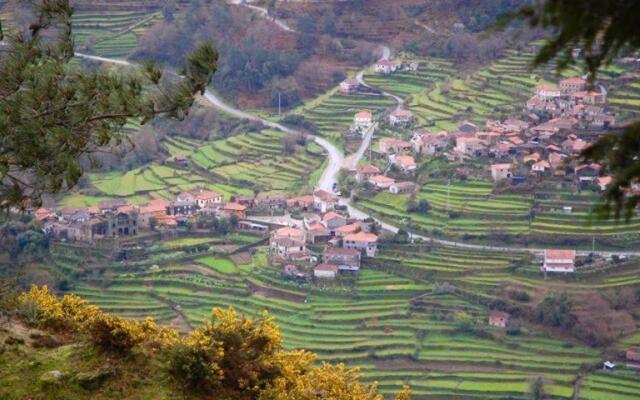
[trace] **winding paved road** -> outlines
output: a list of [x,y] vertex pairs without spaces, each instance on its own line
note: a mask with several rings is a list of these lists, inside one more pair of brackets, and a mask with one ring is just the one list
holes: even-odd
[[[319,189],[331,191],[340,170],[345,163],[344,155],[331,143],[321,137],[314,137],[315,142],[319,145],[328,153],[329,161],[318,184]],[[295,134],[300,132],[278,123],[264,119],[235,108],[227,104],[211,90],[207,88],[204,97],[207,101],[220,110],[238,118],[261,122],[266,126],[287,133]],[[412,234],[412,238],[438,244],[474,250],[484,250],[513,253],[531,253],[537,255],[543,254],[545,249],[537,248],[494,246],[479,245],[434,238],[422,235]],[[372,218],[384,229],[394,233],[399,231],[398,227],[380,220],[354,207],[349,200],[342,198],[340,204],[345,206],[353,217],[361,219]],[[100,62],[126,66],[138,66],[130,62],[102,57],[76,53],[76,57]],[[640,252],[614,251],[595,251],[594,254],[606,257],[613,255],[628,256],[640,256]],[[349,165],[357,165],[364,152],[359,150],[349,160]],[[590,254],[590,251],[578,251],[578,255],[583,256]],[[367,147],[361,145],[361,149]]]
[[245,0],[231,0],[230,3],[233,4],[243,6],[251,9],[259,13],[260,16],[273,22],[277,25],[282,29],[288,32],[295,32],[295,30],[281,20],[274,18],[268,15],[267,9],[250,4]]

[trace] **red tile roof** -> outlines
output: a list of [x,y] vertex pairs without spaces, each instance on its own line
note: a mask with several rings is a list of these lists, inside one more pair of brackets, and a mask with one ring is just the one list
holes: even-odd
[[567,250],[551,249],[547,249],[549,250],[545,250],[545,259],[575,259],[576,255],[576,251],[574,250]]
[[377,235],[371,233],[359,232],[357,233],[351,234],[344,236],[344,240],[348,241],[369,242],[374,242],[378,240],[378,239]]

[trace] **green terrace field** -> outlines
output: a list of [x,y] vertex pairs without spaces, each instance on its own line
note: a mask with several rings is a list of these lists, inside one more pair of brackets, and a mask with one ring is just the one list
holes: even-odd
[[445,60],[434,58],[427,59],[418,59],[419,65],[418,71],[401,71],[388,75],[377,74],[370,68],[365,76],[365,82],[370,85],[388,92],[396,94],[402,97],[407,97],[412,95],[416,95],[428,89],[433,89],[437,83],[449,79],[452,73],[454,73],[454,67],[451,62]]
[[106,57],[125,58],[135,49],[138,39],[157,19],[161,18],[161,14],[157,12],[129,11],[119,11],[111,10],[106,12],[84,11],[79,11],[74,14],[73,21],[73,28],[76,42],[80,47],[87,46],[97,55]]
[[[449,62],[434,58],[420,60],[420,69],[416,72],[399,72],[388,75],[376,74],[370,71],[365,77],[366,82],[375,87],[400,96],[409,98],[408,106],[415,114],[419,124],[433,126],[438,129],[453,130],[456,126],[456,121],[467,119],[483,125],[487,118],[497,119],[501,118],[518,117],[527,99],[533,95],[535,87],[542,83],[558,81],[553,64],[533,70],[530,67],[534,54],[535,43],[530,50],[524,51],[510,50],[503,58],[487,67],[471,73],[461,71]],[[602,70],[598,78],[608,90],[609,107],[617,114],[617,119],[621,121],[638,116],[638,104],[640,104],[640,86],[617,79],[627,71],[619,66],[611,66]],[[563,72],[563,76],[574,76],[582,73],[578,66]]]
[[209,142],[198,141],[179,137],[168,137],[163,144],[170,155],[166,160],[171,161],[176,156],[185,156],[189,161],[189,167],[177,167],[173,164],[152,163],[124,173],[118,172],[92,173],[88,174],[93,190],[76,192],[62,199],[62,206],[90,206],[110,198],[124,198],[134,204],[139,204],[155,198],[172,199],[180,192],[202,187],[222,193],[227,200],[233,195],[244,195],[253,194],[253,188],[261,192],[280,193],[292,193],[310,184],[322,162],[324,157],[322,149],[314,143],[309,143],[304,147],[297,146],[293,154],[288,155],[284,153],[282,141],[284,134],[277,131],[266,130],[234,136],[226,139]]
[[[360,367],[367,381],[378,381],[383,392],[390,395],[404,384],[411,384],[414,399],[526,398],[530,379],[539,376],[545,377],[547,391],[555,399],[572,399],[575,381],[583,365],[598,365],[601,360],[598,352],[578,344],[556,339],[530,326],[524,326],[520,335],[507,337],[502,330],[486,326],[488,309],[474,298],[493,298],[493,289],[510,279],[523,285],[540,286],[542,277],[532,278],[524,271],[511,277],[509,267],[524,255],[469,251],[452,247],[384,246],[380,259],[367,261],[357,277],[346,277],[336,284],[319,286],[286,280],[279,271],[269,266],[264,252],[259,251],[250,264],[217,250],[219,243],[242,245],[251,242],[251,236],[211,237],[186,237],[161,242],[128,262],[105,263],[108,257],[78,252],[66,244],[54,248],[54,265],[58,272],[77,277],[71,290],[111,312],[135,318],[151,315],[163,322],[187,330],[207,320],[212,307],[232,307],[251,316],[266,310],[275,316],[284,336],[285,347],[292,349],[303,348],[317,353],[320,359]],[[637,381],[630,373],[622,371],[614,374],[594,374],[583,379],[581,399],[601,399],[608,385],[618,382],[615,398],[632,400]],[[460,328],[463,320],[470,321],[479,334]],[[434,287],[446,281],[456,290],[442,290]]]
[[334,91],[329,95],[324,97],[320,100],[293,112],[302,114],[308,120],[312,121],[318,128],[320,134],[329,138],[336,142],[340,142],[343,134],[353,122],[354,114],[363,110],[370,110],[376,116],[386,110],[396,106],[395,100],[388,97],[369,95],[342,95],[339,91]]
[[597,372],[586,377],[582,384],[580,395],[580,399],[589,400],[622,400],[636,398],[640,392],[640,380],[637,373],[629,371],[616,371],[615,373]]
[[[515,235],[523,235],[530,238],[529,242],[535,241],[544,243],[570,238],[576,238],[591,246],[592,238],[601,239],[605,243],[614,242],[620,246],[627,247],[639,244],[640,217],[635,217],[628,223],[614,219],[600,220],[591,214],[591,207],[599,200],[598,195],[591,192],[571,193],[564,191],[541,191],[533,193],[493,194],[493,186],[491,182],[478,181],[456,182],[448,186],[446,182],[436,180],[423,185],[415,200],[426,199],[432,207],[431,211],[425,215],[407,212],[408,195],[395,195],[385,192],[379,193],[370,198],[359,199],[357,206],[372,213],[383,220],[408,225],[408,217],[412,218],[412,229],[418,232],[449,237]],[[571,213],[565,213],[562,208],[567,206],[572,208]]]

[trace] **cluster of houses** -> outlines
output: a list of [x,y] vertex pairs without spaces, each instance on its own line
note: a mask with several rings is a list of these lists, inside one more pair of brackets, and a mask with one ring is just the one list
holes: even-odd
[[572,77],[560,80],[558,84],[548,84],[537,86],[535,95],[527,101],[525,111],[534,114],[534,118],[543,114],[552,116],[552,118],[575,118],[582,128],[604,128],[614,125],[615,117],[606,111],[607,90],[601,85],[594,89],[590,89],[587,80],[581,77]]
[[[538,87],[535,97],[527,103],[528,113],[526,119],[509,118],[501,122],[488,120],[483,128],[469,122],[461,123],[456,131],[431,132],[425,129],[414,130],[409,140],[398,137],[384,137],[378,140],[378,150],[375,155],[386,160],[385,171],[393,164],[401,172],[410,176],[416,169],[415,155],[419,154],[429,156],[442,155],[451,160],[486,160],[486,171],[494,181],[510,181],[517,184],[554,177],[565,178],[570,175],[583,188],[590,187],[604,190],[611,181],[611,176],[603,176],[601,166],[595,163],[579,164],[571,160],[591,144],[589,140],[579,136],[575,132],[586,127],[608,127],[614,123],[613,117],[605,112],[606,100],[606,90],[601,85],[598,92],[587,91],[587,83],[584,79],[577,77],[563,80],[552,90],[547,86]],[[411,189],[411,184],[407,182],[392,187],[396,182],[376,166],[366,166],[355,172],[359,182],[364,176],[369,184],[380,190],[389,190],[393,193],[405,193]],[[354,115],[353,130],[364,133],[374,125],[374,115],[368,111],[361,111]],[[397,109],[389,115],[390,126],[409,126],[414,117],[409,110]],[[534,107],[537,102],[546,106],[543,110]]]
[[292,198],[287,201],[288,210],[302,212],[303,217],[300,223],[273,230],[270,234],[269,245],[271,262],[275,265],[282,265],[285,274],[296,277],[306,277],[311,274],[317,279],[335,279],[339,273],[358,271],[363,257],[375,257],[378,250],[378,236],[373,232],[375,224],[354,219],[337,211],[338,197],[332,193],[322,190],[317,190],[313,194]]
[[[395,60],[382,59],[374,64],[373,68],[376,73],[384,75],[388,75],[393,74],[399,71],[414,72],[418,70],[419,64],[417,61]],[[356,78],[348,78],[340,83],[339,90],[343,95],[351,95],[364,92],[369,92],[373,89],[362,85]]]
[[111,200],[100,203],[96,206],[80,208],[65,208],[58,210],[47,208],[40,208],[34,212],[34,218],[43,225],[45,231],[56,238],[74,241],[90,242],[105,238],[112,238],[134,236],[138,234],[143,230],[155,227],[172,228],[194,219],[199,215],[212,215],[220,217],[229,217],[234,216],[241,220],[246,218],[247,206],[236,202],[224,202],[222,195],[216,192],[200,189],[187,192],[180,193],[174,201],[159,199],[153,200],[143,205],[131,205],[123,200]]
[[419,66],[418,62],[414,61],[408,61],[394,60],[382,59],[374,64],[374,72],[387,75],[392,74],[398,71],[417,71]]

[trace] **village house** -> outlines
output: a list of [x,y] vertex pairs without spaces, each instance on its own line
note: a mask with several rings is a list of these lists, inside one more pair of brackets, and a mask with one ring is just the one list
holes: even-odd
[[358,183],[362,183],[367,181],[372,176],[378,175],[383,172],[377,167],[373,165],[369,164],[361,167],[356,170],[355,178]]
[[175,201],[170,203],[165,209],[167,215],[175,216],[179,215],[186,216],[192,215],[196,213],[198,209],[198,205],[192,197],[188,199],[182,200],[179,199]]
[[403,63],[403,69],[404,71],[413,72],[417,71],[419,67],[419,63],[415,61],[410,61],[412,62],[407,62]]
[[498,159],[506,158],[514,154],[516,150],[516,146],[514,144],[507,142],[502,142],[504,143],[499,143],[494,146],[490,147],[489,154]]
[[513,174],[512,173],[512,164],[508,163],[503,163],[499,164],[492,164],[490,168],[491,168],[491,175],[494,181],[499,181],[511,178]]
[[577,138],[569,138],[562,142],[562,147],[563,151],[572,154],[578,154],[584,150],[589,144],[589,143],[581,139]]
[[547,103],[546,103],[535,95],[528,100],[527,101],[525,105],[526,110],[530,111],[535,112],[543,111],[545,108]]
[[236,216],[240,219],[246,219],[246,213],[247,207],[241,204],[234,202],[229,203],[225,204],[222,210],[223,215],[226,217]]
[[57,215],[54,210],[53,210],[46,208],[38,208],[34,213],[34,218],[37,222],[42,223],[49,221],[52,221],[57,220]]
[[516,135],[511,135],[513,136],[507,136],[507,140],[515,146],[520,149],[524,149],[524,146],[523,146],[525,143],[521,138]]
[[[195,202],[199,208],[204,208],[210,205],[216,204],[220,204],[224,201],[222,195],[216,192],[201,189],[194,192],[189,193],[192,195],[191,200],[195,201]],[[179,198],[180,201],[180,195]]]
[[551,84],[539,85],[541,86],[536,87],[536,97],[545,102],[553,100],[562,96],[561,89],[557,85]]
[[343,247],[350,249],[355,249],[365,253],[369,257],[375,257],[377,250],[377,246],[378,238],[375,234],[362,232],[346,235],[343,239]]
[[581,183],[589,183],[594,182],[599,175],[602,168],[599,164],[593,163],[585,164],[578,165],[575,169],[575,175],[577,180]]
[[426,132],[415,132],[412,138],[411,142],[413,146],[413,150],[417,153],[428,155],[432,156],[444,150],[448,144],[448,139],[445,132],[442,134],[433,134]]
[[322,219],[322,218],[319,214],[315,213],[306,213],[304,214],[303,215],[303,226],[308,229],[311,224],[316,223],[321,223]]
[[389,188],[389,192],[393,194],[401,194],[412,193],[414,192],[416,188],[416,184],[412,182],[408,181],[404,182],[400,182],[392,184]]
[[480,139],[486,143],[490,145],[494,145],[500,142],[500,140],[503,135],[502,133],[494,131],[480,131],[476,133],[476,137]]
[[306,233],[306,237],[307,243],[313,244],[326,243],[331,239],[332,235],[330,230],[326,226],[319,222],[314,222],[309,225]]
[[107,236],[115,237],[126,236],[135,236],[138,232],[138,224],[137,211],[132,211],[128,212],[123,212],[109,213],[104,216],[107,224]]
[[627,367],[634,369],[640,369],[640,350],[636,349],[628,349],[625,354],[625,358],[627,363]]
[[166,216],[166,207],[169,206],[170,202],[166,200],[160,199],[155,199],[150,201],[146,204],[139,207],[139,214],[138,216],[139,226],[147,228],[150,227],[153,220],[160,225]]
[[311,211],[314,206],[314,197],[311,195],[302,195],[304,196],[295,197],[287,200],[286,205],[287,203],[287,209],[291,211],[291,210],[306,211]]
[[358,271],[361,263],[361,253],[358,249],[338,248],[326,248],[323,254],[323,262],[337,266],[339,270],[350,271]]
[[477,125],[473,123],[468,121],[463,121],[458,127],[458,131],[463,134],[466,135],[475,135],[475,133],[479,130]]
[[189,161],[187,157],[181,155],[177,155],[179,156],[174,157],[173,161],[177,164],[182,167],[188,167],[189,165]]
[[269,232],[269,225],[260,224],[244,220],[238,222],[237,229],[238,231],[242,231],[251,233],[255,233],[263,235],[267,235]]
[[570,96],[578,92],[585,90],[587,86],[587,82],[585,79],[578,77],[574,77],[570,78],[564,79],[559,82],[559,88],[563,96]]
[[392,61],[384,59],[379,61],[374,65],[374,69],[376,73],[389,74],[396,72],[402,65],[402,62],[398,61]]
[[261,194],[256,197],[254,207],[260,210],[273,212],[284,211],[287,207],[287,203],[288,197],[285,195],[275,194],[277,195],[269,194]]
[[575,272],[575,266],[576,250],[545,250],[544,255],[544,260],[541,271],[546,272],[571,273]]
[[308,255],[307,249],[304,241],[300,241],[285,237],[270,238],[270,255],[275,258],[279,258],[285,260],[291,260],[303,258]]
[[534,172],[540,173],[544,173],[551,169],[551,166],[549,162],[544,160],[542,160],[532,164],[531,169]]
[[368,182],[375,187],[375,188],[384,190],[389,189],[389,187],[396,181],[392,178],[388,177],[384,175],[376,175],[369,178]]
[[410,110],[399,109],[393,111],[389,116],[389,122],[391,126],[407,125],[413,123],[413,114]]
[[314,205],[317,210],[323,213],[330,211],[334,209],[336,205],[338,205],[339,200],[338,196],[335,195],[327,191],[321,189],[315,191],[313,195],[314,199]]
[[343,237],[347,235],[361,231],[362,224],[359,222],[356,222],[336,228],[334,232],[337,238],[338,237]]
[[497,327],[504,328],[509,324],[511,317],[508,313],[500,311],[492,310],[489,314],[489,325]]
[[271,238],[273,239],[282,238],[286,238],[295,240],[301,242],[305,242],[306,238],[306,232],[302,229],[291,227],[283,227],[278,229],[271,232]]
[[564,166],[567,156],[561,153],[553,152],[548,155],[548,160],[550,165],[552,169],[556,170],[561,168]]
[[504,126],[506,131],[508,132],[512,132],[519,133],[529,128],[530,127],[530,123],[522,120],[511,118],[504,121],[503,126]]
[[412,156],[406,155],[394,155],[390,157],[391,162],[397,167],[405,174],[412,173],[416,171],[417,167],[415,160]]
[[283,274],[286,276],[299,279],[303,279],[307,277],[306,276],[305,274],[299,270],[297,266],[292,264],[288,264],[283,267]]
[[367,111],[361,111],[356,113],[354,117],[354,129],[363,132],[363,133],[369,129],[373,126],[373,116],[371,112]]
[[582,91],[572,94],[571,98],[575,103],[593,106],[600,106],[606,104],[606,92],[602,87],[599,91]]
[[326,264],[321,264],[317,265],[314,269],[314,277],[320,279],[335,279],[338,274],[338,267],[332,264],[328,264],[324,263]]
[[327,212],[323,217],[322,222],[327,228],[333,232],[335,229],[347,225],[347,219],[343,216],[334,212]]
[[485,145],[483,141],[476,137],[466,137],[457,137],[456,142],[455,151],[460,154],[470,156],[480,156],[485,150]]
[[399,153],[407,151],[411,151],[413,147],[411,143],[405,141],[394,137],[385,137],[379,140],[379,148],[382,153]]
[[342,81],[339,86],[339,89],[342,94],[347,95],[353,94],[358,92],[360,85],[358,81],[354,78],[353,78]]
[[116,212],[119,207],[126,206],[127,202],[123,200],[108,200],[102,202],[98,204],[98,212],[104,214],[110,212]]

